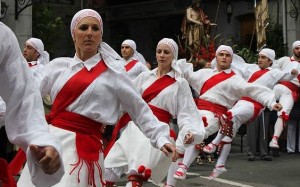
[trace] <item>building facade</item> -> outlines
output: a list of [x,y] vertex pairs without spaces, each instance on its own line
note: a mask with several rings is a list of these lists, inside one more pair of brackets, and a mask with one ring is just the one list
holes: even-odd
[[[61,37],[57,39],[57,50],[52,58],[60,56],[73,56],[74,54],[69,28],[70,22],[74,13],[83,8],[92,8],[98,11],[103,18],[104,24],[104,41],[110,44],[116,51],[120,53],[120,45],[123,40],[129,38],[135,40],[137,44],[138,51],[142,53],[149,62],[155,60],[155,50],[157,42],[162,38],[167,37],[172,38],[177,41],[181,34],[180,26],[185,15],[185,9],[191,5],[192,0],[98,0],[83,0],[79,1],[69,0],[56,0],[49,4],[58,16],[62,17],[65,24],[65,31],[60,34]],[[201,7],[208,16],[211,21],[217,24],[213,31],[212,37],[218,36],[219,43],[235,44],[238,42],[242,42],[252,48],[255,48],[255,41],[253,44],[253,30],[255,26],[254,6],[256,1],[250,0],[202,0]],[[300,38],[300,20],[299,16],[300,10],[300,1],[292,0],[268,0],[270,22],[281,25],[283,33],[284,44],[286,44],[286,55],[290,55],[292,42]],[[9,6],[5,18],[1,20],[10,27],[16,34],[22,49],[23,44],[28,38],[32,36],[32,10],[35,6],[28,6],[18,14],[18,18],[16,20],[16,5],[21,6],[20,3],[26,1],[32,4],[32,0],[0,0]],[[46,2],[41,0],[33,2],[37,3]]]

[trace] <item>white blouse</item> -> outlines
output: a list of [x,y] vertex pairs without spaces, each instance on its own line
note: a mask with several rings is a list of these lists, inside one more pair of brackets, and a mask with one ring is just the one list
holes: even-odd
[[[178,78],[175,83],[167,87],[159,93],[156,97],[152,99],[149,103],[150,104],[167,111],[171,114],[173,119],[177,118],[177,122],[180,130],[180,136],[184,137],[189,131],[194,134],[195,142],[200,143],[203,139],[204,132],[204,128],[200,114],[199,114],[192,95],[191,90],[186,80],[181,77],[179,81]],[[157,80],[157,68],[151,71],[142,73],[134,80],[134,84],[138,90],[141,95],[144,91]],[[174,69],[165,76],[169,76],[173,78],[175,77]]]
[[[124,71],[123,67],[115,61],[110,62],[105,62],[108,67],[109,68],[93,81],[87,88],[66,110],[72,112],[79,114],[106,125],[114,125],[118,119],[121,104],[124,109],[128,112],[132,119],[139,127],[146,136],[150,138],[151,142],[154,147],[161,148],[165,143],[169,143],[169,127],[161,124],[133,86],[131,81]],[[74,58],[58,58],[48,63],[45,67],[45,74],[40,86],[42,96],[49,94],[53,102],[57,94],[65,83],[76,73],[84,67],[86,67],[89,71],[102,59],[98,52],[97,54],[84,62],[82,62],[75,54]]]
[[[243,96],[247,96],[261,103],[266,106],[271,110],[276,103],[275,96],[274,92],[270,89],[264,86],[248,83],[239,75],[234,75],[226,80],[219,83],[214,86],[204,93],[199,98],[218,104],[222,105],[230,109],[236,102],[238,100]],[[217,74],[220,73],[217,69],[201,69],[195,72],[193,72],[192,64],[188,63],[179,64],[179,66],[183,72],[184,76],[195,91],[200,95],[200,91],[203,85],[208,79]],[[229,69],[223,71],[226,73],[230,73],[233,70]]]
[[40,186],[53,185],[60,181],[61,178],[64,173],[64,169],[62,166],[55,174],[51,175],[45,174],[37,163],[35,158],[32,157],[31,152],[27,147],[31,144],[35,144],[41,146],[54,146],[61,154],[61,146],[59,140],[49,133],[48,125],[45,119],[42,101],[39,91],[33,76],[20,50],[18,42],[12,31],[0,21],[0,91],[0,95],[7,105],[5,117],[5,126],[8,137],[11,142],[20,146],[27,154],[27,161],[31,175],[33,184]]
[[[127,73],[129,77],[133,80],[134,79],[141,73],[145,71],[149,71],[149,70],[146,65],[139,61],[137,61],[137,62]],[[130,62],[135,59],[131,58],[126,61],[124,60],[125,61],[124,66],[125,66]]]
[[[274,62],[273,67],[276,68],[277,68],[283,71],[291,71],[293,69],[297,69],[300,74],[300,63],[296,61],[291,61],[291,58],[289,57],[283,57]],[[299,87],[300,87],[300,83],[297,77],[293,79],[292,78],[291,82],[298,86]],[[292,58],[293,60],[293,57]]]

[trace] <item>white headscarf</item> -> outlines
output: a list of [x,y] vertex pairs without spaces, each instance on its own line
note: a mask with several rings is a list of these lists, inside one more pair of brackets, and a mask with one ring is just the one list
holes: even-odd
[[[101,42],[98,50],[103,59],[109,67],[117,71],[121,70],[116,68],[115,66],[120,66],[115,64],[118,64],[114,62],[117,60],[121,60],[122,59],[116,51],[110,47],[107,43],[103,42]],[[101,32],[103,37],[103,24],[101,16],[95,10],[89,9],[84,9],[79,11],[73,16],[70,28],[72,36],[73,39],[74,35],[74,30],[80,21],[84,18],[89,17],[93,17],[97,19],[99,23]]]
[[275,59],[275,51],[271,49],[267,48],[265,48],[263,49],[258,53],[267,57],[273,62]]
[[122,44],[121,45],[121,46],[126,45],[130,46],[133,50],[134,51],[133,56],[134,59],[139,61],[143,63],[144,64],[146,64],[146,61],[142,54],[141,54],[136,50],[137,46],[136,48],[136,43],[134,41],[130,39],[125,39],[127,40],[124,40]]
[[37,60],[38,65],[39,64],[46,65],[49,61],[49,53],[46,51],[44,51],[44,45],[42,41],[40,39],[36,38],[31,38],[27,40],[26,43],[27,44],[31,46],[35,49],[37,50],[37,51],[40,55]]
[[298,46],[300,46],[300,41],[298,40],[294,42],[292,46],[293,50]]
[[88,17],[92,17],[96,18],[99,22],[101,33],[103,36],[103,24],[101,16],[95,11],[91,9],[83,9],[79,11],[73,16],[70,27],[72,38],[74,38],[74,30],[80,21],[84,18]]
[[[171,66],[175,71],[175,77],[177,81],[178,79],[178,77],[182,77],[182,73],[176,62],[177,62],[178,56],[178,46],[176,42],[172,39],[168,38],[164,38],[158,42],[157,46],[162,45],[160,44],[164,44],[168,46],[169,46],[173,54],[174,58],[172,61]],[[181,59],[184,60],[186,59]]]
[[232,57],[233,55],[233,51],[231,47],[226,45],[220,45],[216,51],[216,55],[221,51],[226,51],[230,53]]

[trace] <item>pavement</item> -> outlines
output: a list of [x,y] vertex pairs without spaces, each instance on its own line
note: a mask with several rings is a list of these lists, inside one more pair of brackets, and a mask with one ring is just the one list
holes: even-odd
[[[208,180],[208,177],[215,165],[203,159],[203,164],[198,165],[195,161],[188,170],[187,179],[178,181],[177,183],[177,187],[242,187],[300,187],[300,153],[290,154],[282,152],[279,153],[279,157],[273,157],[273,161],[264,161],[257,157],[255,161],[248,161],[245,146],[245,142],[243,142],[243,153],[241,153],[241,136],[237,136],[232,143],[232,149],[227,162],[226,167],[228,171],[223,174],[218,178],[214,180]],[[154,184],[150,182],[146,182],[143,187],[152,187],[163,186],[163,184]],[[116,184],[121,187],[126,185],[126,177],[124,177]]]

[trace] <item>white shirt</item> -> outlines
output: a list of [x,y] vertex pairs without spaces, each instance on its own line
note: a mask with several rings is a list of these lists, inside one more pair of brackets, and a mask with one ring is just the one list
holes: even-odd
[[30,69],[33,74],[35,79],[39,82],[40,82],[43,77],[43,73],[44,65],[40,63],[37,61],[30,61],[32,62],[28,62],[26,63],[34,65],[30,67]]
[[[115,61],[110,62],[105,62],[109,68],[92,82],[87,88],[66,110],[79,114],[106,125],[114,125],[118,119],[120,106],[120,103],[125,110],[129,113],[132,119],[139,127],[146,136],[150,138],[151,142],[154,147],[161,148],[165,143],[169,143],[169,127],[162,125],[152,113],[150,109],[133,86],[132,82],[124,72],[122,67]],[[59,58],[55,59],[45,66],[45,76],[42,81],[40,86],[42,95],[49,94],[53,102],[55,98],[62,87],[71,77],[85,66],[89,71],[101,60],[101,56],[98,53],[83,63],[76,55],[72,58]]]
[[[133,80],[134,79],[141,73],[145,71],[149,71],[149,70],[146,65],[139,61],[137,61],[137,62],[127,73],[129,77]],[[129,58],[126,62],[124,58],[123,61],[124,59],[124,66],[125,66],[130,62],[135,59],[131,58],[130,59]]]
[[[283,71],[291,71],[293,69],[297,69],[300,74],[300,63],[296,61],[292,61],[290,60],[294,58],[293,57],[289,57],[285,56],[287,57],[283,57],[274,62],[272,67],[277,68]],[[300,87],[300,83],[297,77],[293,79],[292,78],[291,82],[298,86],[299,87]],[[299,74],[298,76],[300,76]]]
[[0,96],[0,127],[1,127],[5,124],[2,123],[4,119],[4,115],[6,110],[6,105],[2,98]]
[[[252,83],[268,87],[268,88],[273,89],[274,86],[280,81],[284,80],[289,81],[295,78],[297,76],[291,74],[291,69],[286,69],[282,70],[282,71],[276,68],[270,67],[267,68],[269,71],[265,73]],[[231,69],[235,72],[243,73],[242,74],[246,81],[248,81],[254,73],[261,70],[257,64],[252,64],[244,63],[243,65],[239,64],[237,69],[237,63],[234,63],[234,61],[231,65]]]
[[[202,119],[197,110],[197,108],[193,99],[191,91],[187,81],[184,79],[180,78],[180,80],[175,80],[177,81],[163,90],[155,97],[148,103],[159,108],[163,109],[171,114],[173,119],[177,118],[177,122],[180,130],[180,136],[184,137],[189,131],[193,133],[195,138],[194,142],[200,143],[203,139],[204,131],[204,127],[202,121]],[[157,68],[151,71],[141,73],[133,82],[136,87],[140,93],[142,95],[147,88],[154,83],[157,79]],[[173,78],[175,77],[174,69],[165,76],[169,76]]]
[[34,144],[42,146],[53,145],[61,154],[61,149],[59,141],[54,136],[49,133],[48,125],[45,119],[43,106],[41,97],[33,77],[20,50],[18,42],[12,31],[0,21],[0,68],[1,72],[0,77],[0,83],[1,87],[0,91],[0,95],[7,104],[7,108],[5,116],[5,124],[8,137],[11,142],[15,144],[20,145],[25,152],[27,152],[27,160],[33,183],[37,186],[42,186],[53,185],[59,182],[64,172],[63,166],[53,175],[48,175],[43,172],[34,159],[31,154],[31,152],[28,148],[29,144]]
[[[266,106],[267,106],[271,111],[276,102],[274,92],[270,89],[264,86],[259,86],[261,85],[247,83],[242,77],[238,75],[234,75],[226,80],[219,83],[211,88],[199,97],[200,98],[226,107],[229,109],[243,96],[247,96],[261,103]],[[193,72],[192,64],[188,63],[183,64],[179,64],[179,66],[183,72],[184,76],[192,87],[197,93],[199,96],[202,87],[205,82],[210,78],[220,72],[216,69],[201,69],[195,72]],[[226,73],[229,73],[233,70],[229,69],[223,71]]]

